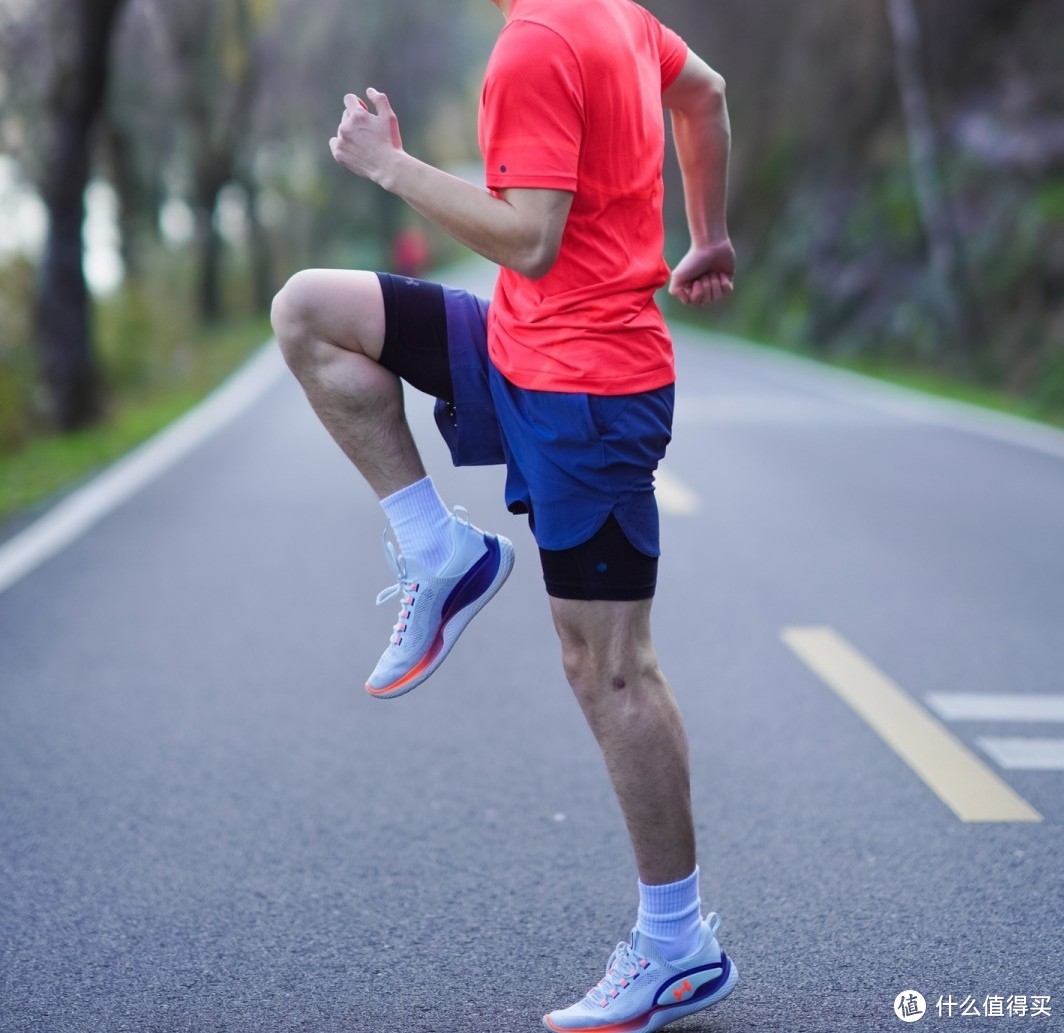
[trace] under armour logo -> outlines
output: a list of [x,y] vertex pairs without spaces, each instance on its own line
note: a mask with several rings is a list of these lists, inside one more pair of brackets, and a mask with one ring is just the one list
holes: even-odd
[[694,989],[689,980],[685,979],[683,983],[679,988],[672,991],[674,996],[678,1002],[683,1001],[687,994],[693,993]]

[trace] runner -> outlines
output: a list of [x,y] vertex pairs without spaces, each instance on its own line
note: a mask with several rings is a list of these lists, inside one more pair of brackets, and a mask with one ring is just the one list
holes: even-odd
[[[282,351],[322,422],[378,495],[398,545],[388,547],[398,582],[378,599],[400,598],[399,621],[365,689],[381,699],[409,692],[437,668],[471,619],[501,587],[514,563],[510,541],[478,529],[460,506],[448,511],[425,470],[403,412],[402,380],[439,398],[435,415],[457,465],[506,463],[506,505],[527,517],[536,542],[566,675],[602,751],[628,827],[639,875],[637,922],[629,941],[616,946],[602,980],[580,1001],[543,1018],[549,1029],[649,1031],[722,1000],[734,987],[738,970],[717,943],[718,916],[702,916],[690,793],[687,739],[680,712],[654,652],[650,620],[660,548],[652,475],[670,440],[675,378],[671,339],[652,295],[664,285],[687,306],[709,305],[731,293],[735,263],[725,214],[730,131],[722,78],[646,10],[626,0],[491,0],[506,18],[486,71],[478,126],[488,189],[479,188],[418,160],[403,149],[398,121],[384,93],[349,94],[331,150],[339,164],[400,197],[451,236],[501,267],[491,304],[464,291],[385,273],[309,269],[292,277],[275,300],[272,320]],[[662,216],[665,110],[669,110],[684,189],[691,247],[670,275],[665,260]]]

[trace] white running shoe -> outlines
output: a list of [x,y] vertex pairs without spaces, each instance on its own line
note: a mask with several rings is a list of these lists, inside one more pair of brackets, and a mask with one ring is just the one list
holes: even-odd
[[580,1001],[566,1009],[552,1012],[544,1017],[545,1027],[558,1033],[650,1033],[675,1020],[708,1007],[722,1000],[732,991],[738,979],[738,968],[721,949],[715,936],[720,920],[716,913],[712,913],[702,922],[702,943],[695,953],[675,963],[665,960],[649,938],[634,929],[630,942],[618,944],[609,960],[604,978]]
[[514,565],[514,548],[507,538],[487,534],[471,524],[464,509],[456,507],[454,511],[452,555],[439,573],[430,574],[397,554],[391,542],[385,541],[386,552],[398,578],[398,583],[377,595],[378,606],[400,595],[401,609],[389,644],[365,685],[367,692],[378,698],[392,698],[410,691],[431,675],[444,660],[466,626],[502,586]]

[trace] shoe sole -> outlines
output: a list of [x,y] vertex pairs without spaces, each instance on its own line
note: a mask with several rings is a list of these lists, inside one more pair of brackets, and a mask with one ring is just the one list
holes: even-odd
[[651,1033],[679,1019],[703,1010],[725,999],[736,986],[739,977],[738,968],[723,951],[721,956],[725,966],[723,981],[705,998],[691,1001],[681,1005],[660,1007],[626,1021],[596,1026],[572,1027],[557,1025],[551,1022],[549,1014],[543,1018],[544,1026],[555,1033]]
[[504,584],[513,568],[515,555],[512,543],[502,536],[485,536],[485,541],[489,543],[489,552],[480,562],[491,555],[490,543],[494,542],[498,548],[498,564],[492,580],[486,588],[446,618],[426,652],[412,668],[400,678],[384,687],[375,688],[368,682],[364,685],[368,694],[377,699],[391,699],[403,695],[415,688],[428,678],[444,661],[462,633],[471,621],[494,596]]

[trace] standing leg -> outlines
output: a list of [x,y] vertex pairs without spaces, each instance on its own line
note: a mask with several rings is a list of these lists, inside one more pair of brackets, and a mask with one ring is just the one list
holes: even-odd
[[720,919],[714,914],[702,919],[691,807],[687,736],[672,692],[657,664],[650,633],[650,601],[584,601],[551,597],[552,615],[561,641],[565,673],[600,747],[629,831],[640,877],[640,914],[630,941],[617,946],[599,983],[574,1005],[545,1015],[544,1025],[557,1032],[630,1029],[646,1033],[723,1000],[735,986],[739,972],[715,938]]
[[553,619],[560,638],[566,676],[600,747],[629,832],[641,881],[650,884],[671,883],[689,876],[695,869],[695,841],[691,808],[687,736],[675,698],[657,662],[650,631],[651,599],[628,602],[570,600],[550,598]]

